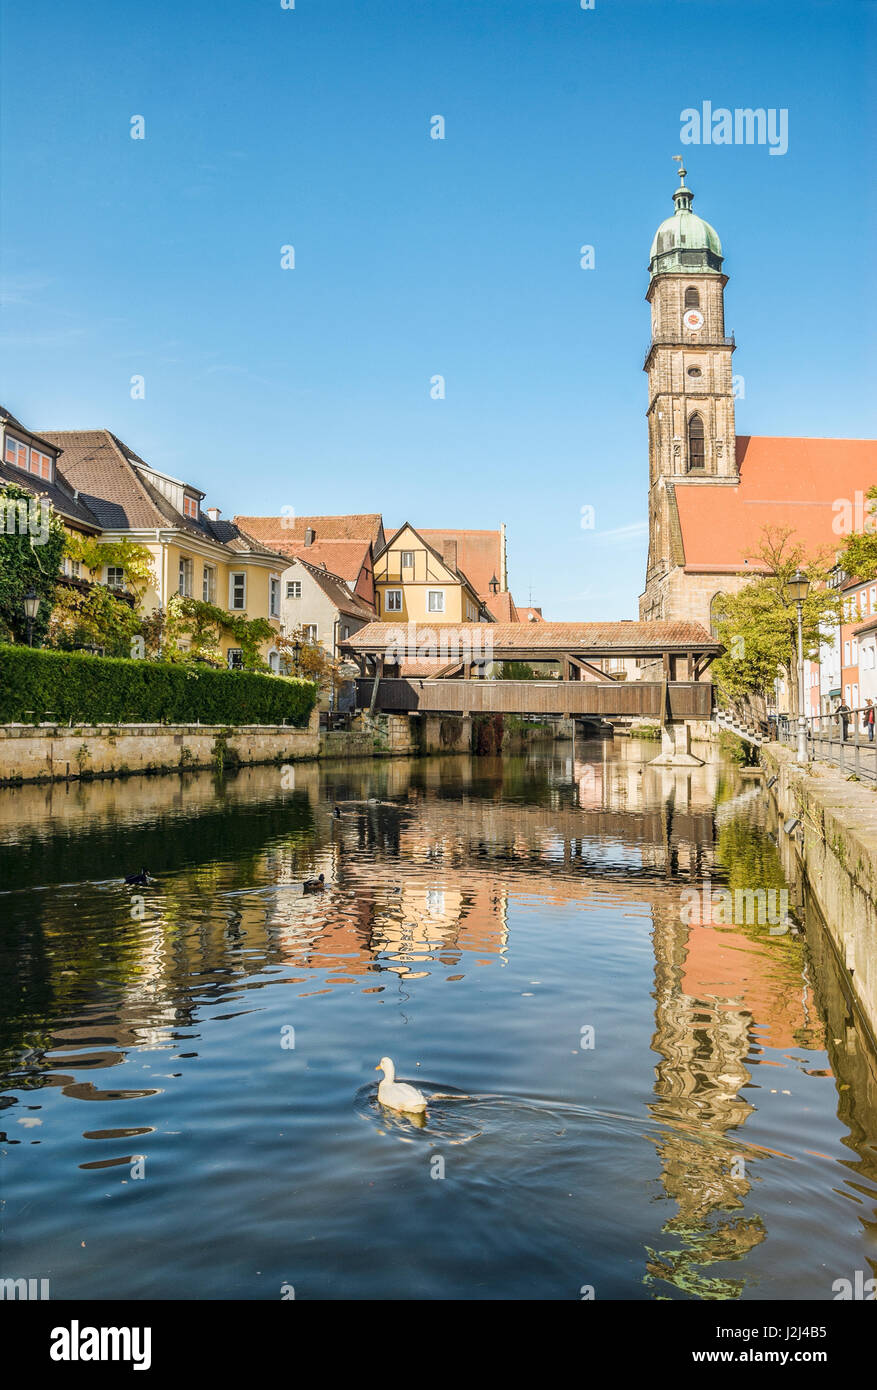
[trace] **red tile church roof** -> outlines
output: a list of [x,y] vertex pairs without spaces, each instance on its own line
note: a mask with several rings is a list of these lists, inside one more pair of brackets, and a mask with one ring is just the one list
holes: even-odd
[[741,479],[739,484],[689,481],[676,482],[675,494],[687,570],[730,572],[760,567],[750,559],[759,549],[764,527],[789,527],[811,554],[823,548],[840,549],[844,536],[832,526],[839,514],[834,503],[846,498],[853,509],[857,495],[877,483],[877,441],[737,436],[737,456]]

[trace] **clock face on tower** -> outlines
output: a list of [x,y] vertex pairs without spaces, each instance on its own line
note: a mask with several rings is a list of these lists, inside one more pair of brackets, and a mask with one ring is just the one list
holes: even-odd
[[699,331],[703,325],[703,316],[699,310],[695,308],[688,308],[683,315],[683,324],[686,329],[693,332]]

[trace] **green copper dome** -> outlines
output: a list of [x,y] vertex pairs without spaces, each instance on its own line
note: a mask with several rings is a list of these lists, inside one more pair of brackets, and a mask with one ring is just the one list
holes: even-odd
[[689,274],[699,271],[721,271],[723,257],[720,239],[714,228],[691,210],[693,194],[684,184],[686,169],[680,168],[680,186],[673,194],[676,212],[661,223],[652,242],[649,268],[652,276],[665,273]]

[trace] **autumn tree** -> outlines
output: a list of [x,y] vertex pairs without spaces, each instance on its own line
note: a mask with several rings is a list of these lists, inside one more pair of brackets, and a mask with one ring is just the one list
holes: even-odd
[[785,597],[784,587],[800,569],[807,577],[811,586],[803,606],[803,643],[805,660],[817,660],[820,646],[827,632],[836,627],[840,617],[840,595],[825,585],[833,558],[824,553],[808,558],[804,546],[795,540],[791,528],[764,528],[761,545],[751,559],[758,568],[753,578],[736,594],[722,596],[716,611],[717,635],[727,651],[713,664],[712,675],[721,692],[733,702],[755,695],[767,696],[779,674],[785,677],[790,693],[791,713],[798,713],[798,655],[797,606]]
[[852,523],[855,519],[854,510],[849,502],[845,504],[850,514],[839,513],[837,517],[847,537],[844,545],[838,556],[837,564],[848,574],[862,582],[877,578],[877,486],[872,486],[865,495],[866,501],[863,511],[861,531],[852,530]]

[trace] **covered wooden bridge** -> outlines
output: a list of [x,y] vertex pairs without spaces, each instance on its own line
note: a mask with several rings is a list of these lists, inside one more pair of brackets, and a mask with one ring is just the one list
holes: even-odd
[[[713,685],[705,678],[709,665],[724,648],[696,622],[654,622],[493,624],[367,624],[342,645],[346,656],[358,665],[357,706],[376,712],[466,714],[489,712],[608,719],[650,717],[665,722],[711,718]],[[524,662],[538,672],[540,663],[552,663],[557,671],[544,679],[498,679],[506,662]]]

